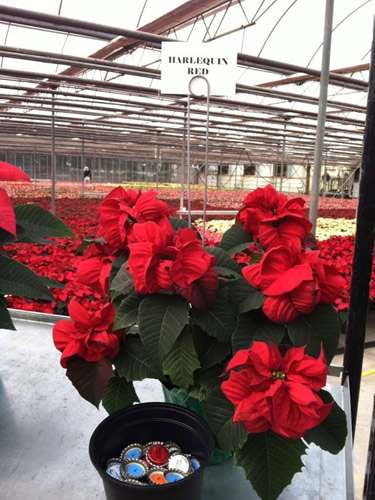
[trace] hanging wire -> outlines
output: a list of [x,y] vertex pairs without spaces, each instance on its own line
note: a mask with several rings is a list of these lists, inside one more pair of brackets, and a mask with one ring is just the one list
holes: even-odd
[[145,8],[147,4],[148,0],[145,0],[137,23],[136,27],[138,30],[138,28],[140,24],[141,19],[143,15]]
[[208,36],[210,36],[209,31],[209,26],[207,26],[205,19],[201,14],[200,18],[201,17],[203,23],[206,30],[206,32],[203,38],[203,42],[208,33]]
[[231,5],[232,1],[233,0],[230,0],[223,14],[222,19],[221,19],[217,28],[214,34],[214,38],[216,36],[227,13]]
[[[332,33],[342,24],[355,13],[367,4],[373,1],[374,0],[367,0],[359,6],[357,7],[346,16],[332,29]],[[323,45],[323,41],[318,47],[312,56],[307,64],[307,67],[309,67],[311,63]]]
[[[70,34],[68,33],[67,33],[64,40],[60,53],[63,54],[63,52],[65,48],[66,44]],[[59,72],[58,71],[59,64],[56,64],[56,68],[55,73]],[[61,8],[61,3],[60,6]]]
[[60,0],[60,3],[58,11],[58,15],[62,14],[61,13],[62,6],[63,2],[63,0]]
[[212,18],[210,22],[206,31],[206,33],[203,39],[203,43],[204,42],[207,34],[209,35],[209,31],[216,17],[216,15],[215,13],[212,17]]
[[243,7],[242,2],[241,0],[239,1],[239,5],[243,13],[248,24],[250,24],[250,22]]
[[284,12],[273,27],[269,33],[260,50],[258,54],[258,56],[259,58],[265,46],[278,25],[284,17],[289,11],[297,2],[299,0],[293,0],[291,4],[289,6]]
[[[12,23],[8,23],[7,29],[4,41],[4,45],[8,44],[7,43],[8,36],[11,24]],[[0,68],[4,66],[3,65],[4,57],[1,58]]]
[[191,29],[187,38],[187,40],[188,42],[192,34],[198,20],[198,17],[196,17],[193,24],[192,25]]
[[274,0],[259,16],[258,18],[254,19],[253,20],[254,24],[255,23],[270,9],[278,0]]
[[265,2],[265,0],[262,0],[262,1],[258,7],[251,21],[251,22],[255,22],[256,15],[257,15],[259,11],[262,7]]

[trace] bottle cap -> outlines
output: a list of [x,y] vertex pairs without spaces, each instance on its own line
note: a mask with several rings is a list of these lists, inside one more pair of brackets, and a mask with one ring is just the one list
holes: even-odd
[[120,456],[121,460],[136,459],[142,458],[141,457],[143,453],[143,446],[137,443],[135,443],[129,445],[123,449]]
[[179,445],[172,441],[167,441],[162,444],[167,448],[171,455],[172,452],[177,452],[181,453],[182,450],[181,449]]
[[180,471],[186,473],[189,471],[190,467],[190,462],[188,458],[184,455],[180,454],[174,454],[169,458],[168,463],[168,469],[172,469]]
[[130,478],[133,479],[139,479],[145,476],[148,470],[148,468],[146,464],[140,460],[132,459],[124,460],[121,464],[121,473],[124,479]]
[[152,446],[155,445],[163,445],[164,443],[160,441],[150,441],[143,445],[144,448],[147,449]]
[[164,470],[160,468],[153,468],[155,469],[151,469],[148,473],[148,477],[151,483],[159,485],[163,484],[167,484],[167,481],[165,477],[165,470]]
[[167,464],[170,455],[166,447],[160,444],[154,444],[147,449],[146,456],[146,457],[150,464],[162,466]]
[[175,470],[171,470],[165,473],[165,477],[168,483],[172,483],[180,480],[186,477],[186,473],[185,475],[183,472]]
[[105,470],[108,475],[120,481],[124,481],[120,471],[121,465],[121,461],[118,459],[113,458],[108,460],[106,466],[106,470]]
[[193,457],[190,460],[191,465],[193,470],[195,471],[199,469],[200,468],[200,464],[199,460]]
[[147,483],[144,483],[138,480],[131,478],[126,478],[122,481],[125,482],[129,484],[140,486],[147,486]]

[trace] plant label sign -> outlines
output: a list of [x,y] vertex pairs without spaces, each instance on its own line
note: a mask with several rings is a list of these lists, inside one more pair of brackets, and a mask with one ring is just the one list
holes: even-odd
[[236,79],[237,71],[237,53],[221,44],[213,44],[209,43],[201,44],[195,44],[180,42],[162,42],[161,63],[161,94],[171,94],[186,95],[193,93],[196,95],[207,95],[207,84],[204,80],[205,77],[209,84],[209,95],[224,96],[230,96],[235,94]]

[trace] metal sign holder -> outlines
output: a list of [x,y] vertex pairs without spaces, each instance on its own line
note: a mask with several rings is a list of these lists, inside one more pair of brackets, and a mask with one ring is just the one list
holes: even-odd
[[190,228],[192,224],[191,217],[191,171],[190,148],[190,135],[191,127],[190,123],[191,107],[191,96],[196,97],[203,97],[194,93],[192,89],[192,83],[198,79],[204,80],[206,83],[206,123],[205,146],[204,182],[203,216],[202,243],[203,247],[205,242],[206,222],[207,201],[208,187],[208,155],[209,133],[209,113],[210,91],[210,84],[207,78],[199,75],[192,77],[188,85],[189,94],[188,92],[187,111],[187,173],[188,195],[187,199],[188,211],[188,223]]

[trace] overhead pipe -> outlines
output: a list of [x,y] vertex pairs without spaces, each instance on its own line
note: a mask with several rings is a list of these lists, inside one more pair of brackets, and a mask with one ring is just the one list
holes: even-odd
[[[163,41],[177,41],[166,37],[137,30],[131,30],[113,26],[109,26],[70,18],[6,6],[0,4],[0,21],[28,26],[39,27],[59,31],[66,32],[99,38],[106,35],[111,37],[105,39],[110,40],[116,37],[125,37],[150,43],[153,43],[158,49]],[[253,67],[287,75],[299,73],[320,77],[320,71],[309,68],[245,54],[238,52],[237,63],[242,66]],[[360,80],[351,78],[338,74],[330,73],[330,79],[331,83],[347,87],[354,85],[359,89],[365,90],[367,87],[367,83]]]

